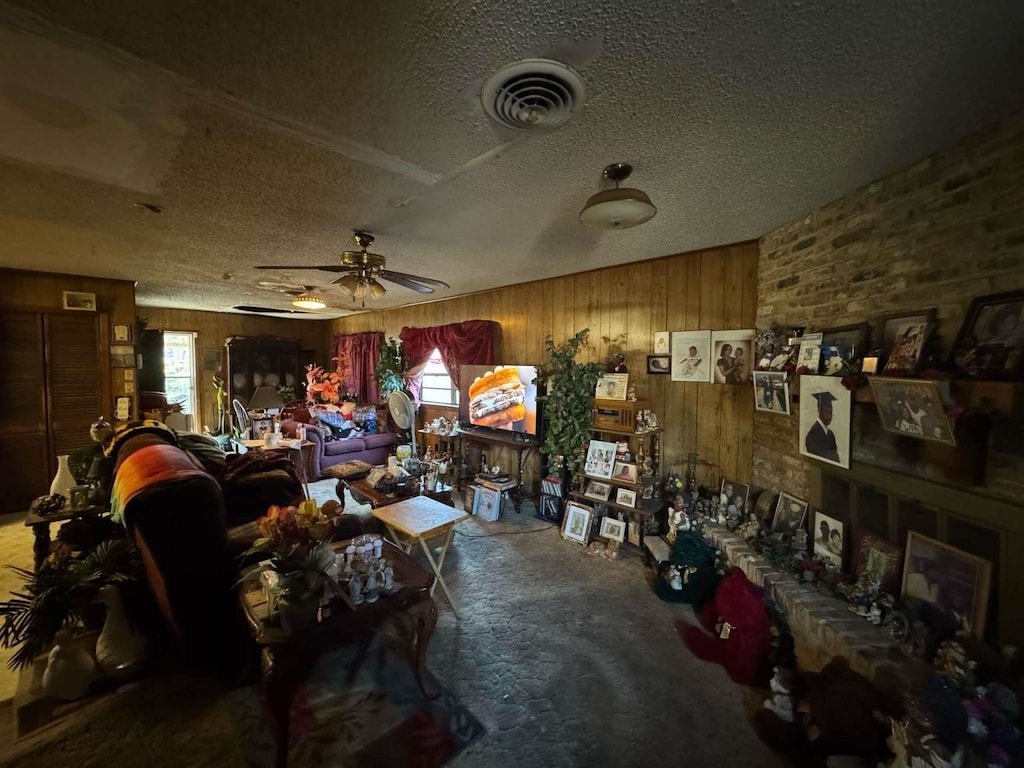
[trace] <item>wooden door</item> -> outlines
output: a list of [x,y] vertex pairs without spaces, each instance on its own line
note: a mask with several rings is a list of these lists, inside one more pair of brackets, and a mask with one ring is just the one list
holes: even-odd
[[101,356],[98,322],[97,316],[84,317],[61,314],[46,315],[47,369],[52,446],[54,455],[69,454],[92,445],[89,431],[90,425],[106,413],[102,403],[100,370]]

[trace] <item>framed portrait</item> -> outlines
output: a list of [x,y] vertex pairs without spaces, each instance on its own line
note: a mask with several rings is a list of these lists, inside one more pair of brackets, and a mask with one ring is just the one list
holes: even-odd
[[493,489],[476,486],[473,499],[472,513],[483,520],[493,522],[499,519],[501,512],[501,492]]
[[814,334],[806,334],[800,340],[797,361],[797,371],[809,374],[818,374],[820,369],[822,333],[816,333]]
[[902,558],[901,550],[893,544],[870,532],[866,532],[861,535],[858,545],[855,566],[855,571],[858,577],[868,575],[876,579],[882,590],[895,596],[900,586],[899,575]]
[[819,510],[815,510],[814,515],[811,536],[813,542],[812,553],[820,561],[836,571],[841,571],[843,566],[844,544],[844,524],[840,521],[827,515]]
[[[112,327],[112,343],[118,344],[131,343],[131,326],[126,324],[114,324]],[[133,349],[131,354],[134,354]]]
[[930,380],[893,378],[873,376],[869,380],[882,425],[888,431],[914,438],[934,441],[955,447],[955,439],[937,383]]
[[744,484],[723,478],[719,491],[719,509],[721,513],[730,516],[741,515],[744,520],[749,509],[749,485]]
[[791,413],[790,400],[790,392],[787,372],[756,371],[752,373],[754,385],[754,401],[756,410],[766,412],[787,415]]
[[969,376],[986,379],[1024,379],[1024,290],[977,297],[972,301],[953,346],[952,362],[958,370]]
[[671,351],[671,335],[669,331],[663,331],[654,333],[654,343],[653,348],[654,356],[660,356],[669,355]]
[[637,464],[625,462],[617,461],[614,466],[612,480],[636,484],[638,476],[638,468]]
[[589,536],[594,509],[570,500],[566,506],[563,522],[562,533],[564,538],[586,545],[589,540]]
[[619,542],[625,541],[627,527],[626,522],[607,516],[602,518],[599,534],[601,537],[610,539]]
[[273,432],[273,417],[262,417],[260,418],[253,418],[251,426],[252,439],[261,439],[267,434]]
[[611,491],[611,485],[597,480],[589,480],[585,489],[584,494],[586,497],[601,501],[608,501]]
[[801,392],[799,412],[800,454],[837,466],[848,469],[850,465],[850,447],[852,394],[842,383],[841,379],[824,375],[814,376],[803,375],[801,381]]
[[742,384],[750,381],[755,362],[753,358],[753,344],[755,333],[754,329],[733,331],[716,331],[712,332],[713,381],[719,384]]
[[202,367],[203,371],[212,372],[218,372],[222,370],[223,366],[223,356],[224,350],[221,348],[204,348],[202,351]]
[[628,383],[628,373],[608,373],[602,375],[597,382],[595,392],[595,397],[600,399],[617,400],[625,400],[627,395]]
[[854,324],[822,330],[822,343],[823,353],[825,347],[834,347],[842,350],[845,359],[851,361],[859,359],[866,353],[870,337],[870,325],[866,322]]
[[708,382],[712,381],[711,364],[711,331],[685,331],[671,333],[671,371],[672,381]]
[[608,479],[612,477],[615,461],[616,443],[606,441],[590,440],[584,467],[584,474],[601,479]]
[[97,309],[96,293],[87,292],[69,291],[62,291],[62,305],[64,310],[85,311],[95,312]]
[[913,375],[919,368],[925,347],[933,327],[931,323],[914,321],[891,326],[894,333],[893,339],[883,371],[883,375]]
[[921,600],[934,605],[953,618],[961,629],[979,637],[983,635],[988,605],[992,566],[991,562],[912,531],[908,534],[904,557],[901,596],[904,601]]
[[632,508],[636,508],[637,495],[635,490],[620,487],[616,489],[616,496],[615,503]]
[[792,535],[803,526],[809,503],[783,492],[779,496],[772,522],[771,531]]
[[647,355],[647,373],[656,375],[661,374],[670,374],[672,371],[672,359],[670,355]]

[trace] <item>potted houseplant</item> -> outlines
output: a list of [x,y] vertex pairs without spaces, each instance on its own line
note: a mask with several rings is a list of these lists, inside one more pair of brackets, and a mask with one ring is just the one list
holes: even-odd
[[585,461],[585,447],[591,438],[593,394],[597,381],[601,374],[601,368],[596,362],[578,363],[576,358],[580,350],[588,344],[589,329],[583,329],[560,345],[555,345],[550,336],[544,341],[548,358],[538,369],[538,383],[543,385],[546,391],[543,398],[545,433],[541,451],[556,463],[563,472],[577,472]]
[[398,339],[390,336],[380,351],[380,358],[375,368],[375,374],[378,383],[381,403],[386,403],[391,393],[398,391],[411,395],[405,384],[404,374],[405,366],[401,343]]

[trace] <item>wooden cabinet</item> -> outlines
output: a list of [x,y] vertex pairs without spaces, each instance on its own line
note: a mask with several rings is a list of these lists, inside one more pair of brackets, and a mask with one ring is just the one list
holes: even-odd
[[284,402],[305,398],[305,365],[309,354],[302,350],[299,339],[290,339],[274,336],[233,336],[225,340],[228,399],[229,403],[238,400],[246,406],[258,386],[292,387],[292,398],[284,397]]

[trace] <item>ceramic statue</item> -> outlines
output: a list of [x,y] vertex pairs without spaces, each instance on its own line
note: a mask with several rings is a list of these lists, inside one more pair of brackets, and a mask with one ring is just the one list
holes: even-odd
[[96,659],[99,667],[103,672],[130,671],[141,664],[145,657],[146,647],[146,639],[141,633],[134,630],[125,614],[120,593],[116,585],[109,584],[100,589],[99,599],[107,607],[107,616],[96,646]]
[[96,664],[91,655],[83,648],[74,644],[71,632],[65,628],[56,633],[55,645],[49,653],[47,667],[43,674],[43,688],[47,695],[58,700],[69,701],[81,698],[86,694],[89,686],[95,675]]
[[363,582],[360,573],[355,572],[349,584],[349,593],[350,599],[353,605],[359,605],[364,602],[363,591]]

